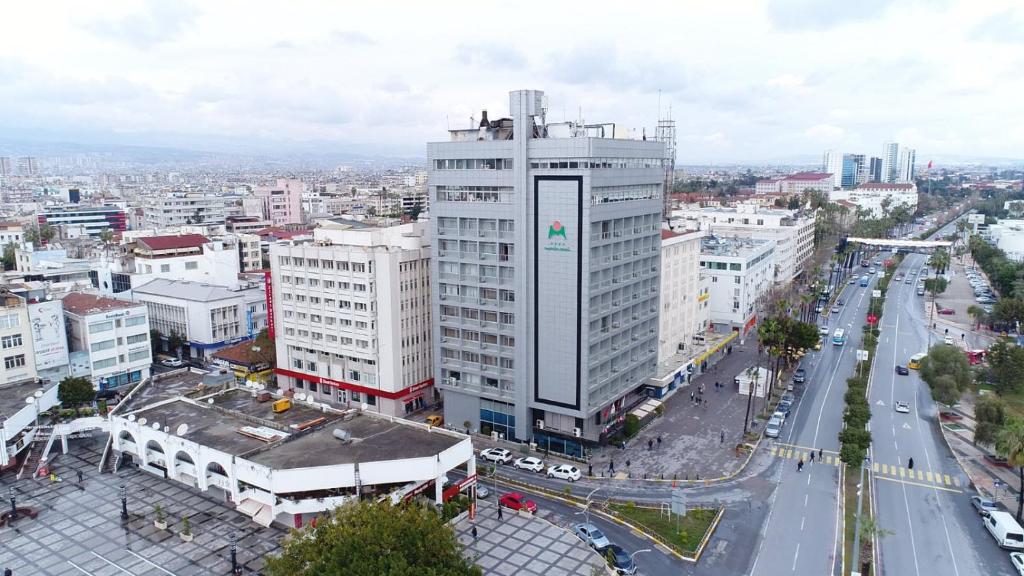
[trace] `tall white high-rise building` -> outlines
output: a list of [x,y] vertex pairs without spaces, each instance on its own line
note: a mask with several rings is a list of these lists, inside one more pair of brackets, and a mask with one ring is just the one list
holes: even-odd
[[901,150],[897,182],[902,183],[914,183],[915,169],[916,151],[911,148],[904,148]]
[[618,138],[613,124],[547,123],[544,92],[524,90],[510,93],[510,117],[489,121],[485,113],[477,127],[450,131],[450,141],[429,143],[427,148],[432,225],[436,251],[433,265],[436,379],[444,394],[445,421],[509,439],[534,441],[552,451],[583,456],[583,441],[594,442],[618,430],[622,413],[644,397],[641,389],[656,370],[658,348],[662,197],[665,154],[663,142]]
[[883,145],[881,160],[882,161],[880,182],[887,183],[892,183],[897,182],[899,157],[899,147],[898,143],[892,142],[888,142]]
[[840,187],[842,183],[843,169],[843,153],[832,150],[827,150],[824,154],[822,166],[822,172],[833,176],[833,180],[832,184],[836,188]]

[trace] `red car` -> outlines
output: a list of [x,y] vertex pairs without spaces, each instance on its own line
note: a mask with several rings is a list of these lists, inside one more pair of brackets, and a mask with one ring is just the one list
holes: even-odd
[[537,505],[531,500],[526,499],[521,493],[511,492],[502,496],[499,501],[499,505],[507,507],[513,510],[525,509],[531,513],[535,513],[537,510]]
[[954,309],[944,308],[939,308],[937,312],[941,315],[954,315],[955,313]]

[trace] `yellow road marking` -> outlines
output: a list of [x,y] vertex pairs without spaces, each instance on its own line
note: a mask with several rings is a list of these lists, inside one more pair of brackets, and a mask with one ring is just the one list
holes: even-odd
[[961,490],[948,488],[931,484],[932,485],[905,480],[900,480],[883,476],[877,476],[876,478],[902,484],[922,487],[946,491],[956,493],[961,493]]
[[903,478],[905,475],[905,470],[903,467],[899,467],[899,474],[900,478]]
[[946,485],[951,485],[951,479],[949,475],[947,474],[945,475],[944,476],[944,480]]
[[953,478],[953,482],[954,486],[959,487],[960,487],[960,480],[959,482],[958,478]]
[[777,452],[777,447],[775,446],[771,446],[770,450],[770,454],[773,456],[776,456]]
[[880,467],[878,462],[874,462],[873,465],[873,471],[877,473],[879,471],[879,467]]
[[933,482],[932,472],[928,471],[926,473],[926,478],[928,482]]
[[924,475],[922,470],[918,470],[917,474],[918,480],[924,480]]
[[[782,446],[793,448],[797,448],[809,451],[813,450],[818,453],[819,449],[815,448],[797,445],[787,444],[779,444]],[[837,455],[840,454],[836,451],[826,450],[822,450],[823,454],[832,454]]]
[[792,458],[792,449],[788,449],[786,454],[786,458]]

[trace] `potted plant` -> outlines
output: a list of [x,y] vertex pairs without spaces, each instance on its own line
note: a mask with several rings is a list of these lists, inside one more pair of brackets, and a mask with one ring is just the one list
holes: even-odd
[[186,516],[182,518],[182,531],[178,534],[182,541],[187,542],[191,542],[194,537],[191,531],[189,518]]
[[154,527],[161,530],[167,530],[167,524],[165,516],[161,505],[157,504],[155,507],[155,514]]

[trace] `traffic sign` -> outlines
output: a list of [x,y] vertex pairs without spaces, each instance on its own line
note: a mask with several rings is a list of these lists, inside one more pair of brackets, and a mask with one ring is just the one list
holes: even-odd
[[875,298],[880,298],[882,295],[881,290],[877,289],[876,289],[872,291],[872,297]]
[[867,318],[867,322],[870,324],[875,324],[878,320],[877,316],[873,314],[868,314]]

